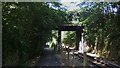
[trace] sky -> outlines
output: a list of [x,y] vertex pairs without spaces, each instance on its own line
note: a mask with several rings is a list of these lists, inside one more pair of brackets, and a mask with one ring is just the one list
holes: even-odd
[[[76,5],[80,3],[80,0],[61,0],[60,3],[61,3],[66,6],[67,6],[69,11],[71,11],[75,9],[78,9],[80,7],[76,6]],[[83,0],[81,0],[81,1],[82,1]]]
[[77,3],[71,3],[65,2],[62,4],[67,6],[69,11],[76,10],[74,9],[79,9],[79,7],[75,5],[79,4]]
[[[84,2],[94,2],[92,1],[97,2],[106,2],[104,1],[111,2],[116,2],[120,1],[120,0],[59,0],[59,2],[68,7],[68,9],[67,7],[68,11],[72,11],[76,9],[79,9],[79,6],[75,6],[78,4]],[[71,4],[71,2],[72,2],[72,3]]]

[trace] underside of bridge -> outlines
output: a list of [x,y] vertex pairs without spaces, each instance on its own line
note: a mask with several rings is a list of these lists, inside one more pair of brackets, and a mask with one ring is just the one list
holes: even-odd
[[74,49],[79,50],[79,43],[81,40],[81,35],[83,31],[84,26],[80,26],[68,25],[62,25],[64,26],[60,26],[58,30],[58,44],[61,49],[62,44],[61,46],[61,31],[76,31],[76,48]]

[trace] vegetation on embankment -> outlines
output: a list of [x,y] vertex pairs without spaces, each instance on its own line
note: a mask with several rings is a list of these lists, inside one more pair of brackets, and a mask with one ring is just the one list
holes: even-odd
[[65,21],[67,21],[65,17],[66,11],[64,8],[61,8],[61,4],[52,2],[53,3],[45,2],[47,3],[43,2],[38,3],[32,2],[17,2],[19,3],[11,2],[2,2],[2,62],[3,66],[9,65],[10,66],[20,66],[24,65],[25,66],[27,62],[35,58],[35,57],[43,54],[43,48],[46,42],[50,40],[51,40],[52,34],[51,30],[57,28],[59,24],[60,25],[67,22]]
[[[84,2],[77,5],[78,6],[81,8],[73,11],[68,12],[68,17],[69,21],[73,22],[73,21],[77,24],[79,24],[85,26],[84,31],[84,40],[88,41],[87,42],[87,44],[92,50],[90,51],[94,50],[94,53],[101,55],[100,56],[115,62],[119,64],[120,64],[120,2],[102,2],[98,3],[94,2]],[[68,33],[68,36],[68,37],[65,41],[67,40],[70,41],[70,39],[69,38],[71,38],[72,41],[72,38],[76,38],[73,36],[71,35],[75,35],[75,33],[73,34]],[[69,36],[71,36],[73,37],[69,37]]]
[[[42,50],[45,43],[52,39],[52,35],[53,37],[51,30],[58,27],[58,26],[67,22],[76,21],[77,21],[76,24],[80,24],[84,26],[85,26],[84,33],[84,38],[86,39],[88,46],[95,50],[94,53],[101,54],[99,55],[110,60],[117,61],[115,62],[120,64],[120,22],[119,24],[120,18],[120,2],[113,2],[115,3],[110,2],[106,3],[106,2],[97,3],[93,2],[84,2],[77,5],[81,8],[80,9],[66,13],[66,10],[60,6],[62,4],[56,3],[48,3],[43,2],[37,3],[18,3],[8,3],[3,2],[2,5],[2,53],[2,64],[5,65],[13,65],[17,66],[20,65],[24,65],[26,62],[31,60],[37,56],[41,55],[43,50]],[[75,34],[73,31],[73,34],[69,33],[67,33],[68,35],[64,42],[67,44],[72,40],[73,45],[75,45]]]

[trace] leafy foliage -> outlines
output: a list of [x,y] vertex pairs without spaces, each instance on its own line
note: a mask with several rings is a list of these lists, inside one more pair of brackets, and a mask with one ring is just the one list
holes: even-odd
[[75,32],[70,31],[66,33],[66,38],[63,39],[63,43],[68,46],[73,47],[75,47],[76,36]]
[[116,3],[108,2],[109,3],[103,2],[98,3],[94,2],[84,2],[77,5],[78,6],[81,8],[78,10],[69,12],[68,17],[70,22],[71,21],[75,21],[79,20],[80,21],[76,24],[80,24],[84,26],[85,26],[84,31],[84,36],[85,34],[84,38],[86,39],[88,46],[93,47],[92,49],[97,48],[95,52],[95,53],[100,55],[102,57],[112,60],[117,61],[119,63],[120,60],[118,60],[120,57],[120,48],[119,44],[120,46],[119,40],[120,42],[120,22],[119,24],[120,18],[119,20],[120,16],[120,2],[114,2]]
[[[119,3],[98,3],[95,4],[93,3],[90,8],[90,6],[86,7],[86,9],[92,9],[90,10],[84,10],[88,13],[85,14],[90,14],[86,16],[88,17],[84,19],[86,20],[82,21],[84,23],[82,24],[86,26],[85,31],[85,36],[87,40],[89,46],[91,46],[91,45],[95,47],[97,47],[97,54],[99,54],[103,57],[108,58],[112,60],[113,59],[118,61],[118,60],[120,56],[118,55],[119,49],[120,45],[119,47],[119,42],[117,42],[119,39],[119,33],[120,31],[118,26],[120,25],[118,24],[117,24],[120,19],[119,19],[120,17],[118,17],[119,15]],[[117,9],[117,11],[114,10]],[[92,14],[91,12],[92,10]],[[115,56],[116,55],[118,56]]]
[[[49,3],[43,3],[45,2],[37,3],[21,3],[17,2],[19,3],[2,3],[2,13],[3,19],[2,17],[3,24],[2,22],[3,28],[3,61],[3,65],[22,65],[27,61],[34,58],[35,57],[43,53],[42,52],[43,47],[47,41],[51,39],[52,34],[51,30],[57,28],[58,28],[58,26],[64,23],[66,23],[66,19],[64,15],[66,14],[65,11],[62,11],[61,8],[59,8],[61,5],[57,3],[50,3],[55,6],[53,7],[58,7],[58,9],[57,10],[52,7],[50,7]],[[11,59],[13,58],[17,60],[15,60]]]

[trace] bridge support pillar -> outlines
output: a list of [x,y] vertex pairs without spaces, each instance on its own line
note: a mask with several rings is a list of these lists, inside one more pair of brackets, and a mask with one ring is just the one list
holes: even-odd
[[74,49],[79,50],[79,43],[81,40],[81,32],[80,31],[76,31],[76,48]]
[[58,50],[60,53],[61,45],[61,30],[58,30]]

